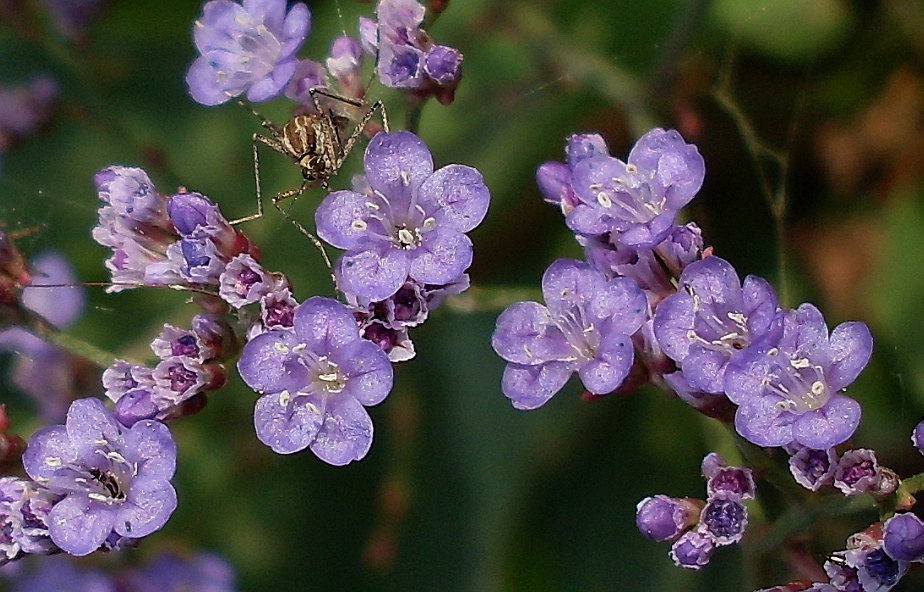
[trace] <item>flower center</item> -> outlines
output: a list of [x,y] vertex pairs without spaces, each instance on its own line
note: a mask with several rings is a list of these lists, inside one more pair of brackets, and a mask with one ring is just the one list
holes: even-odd
[[[832,393],[825,380],[823,368],[812,364],[808,358],[790,358],[786,360],[778,360],[776,364],[776,371],[764,379],[764,384],[774,393],[784,399],[776,404],[781,408],[799,415],[822,408],[828,402]],[[775,357],[780,355],[780,351],[775,348],[768,352],[768,356]]]

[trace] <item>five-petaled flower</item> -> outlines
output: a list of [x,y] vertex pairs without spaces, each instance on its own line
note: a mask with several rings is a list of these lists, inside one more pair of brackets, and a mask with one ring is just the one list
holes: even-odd
[[70,406],[65,425],[48,426],[34,434],[23,457],[23,464],[29,476],[50,491],[64,497],[49,511],[48,524],[51,540],[63,550],[74,555],[86,555],[98,549],[112,534],[131,539],[143,537],[161,529],[177,506],[176,492],[170,482],[175,470],[176,445],[167,427],[156,420],[141,420],[128,429],[117,421],[100,399],[79,399]]
[[256,102],[264,101],[280,96],[296,72],[297,60],[295,54],[304,43],[310,27],[310,12],[305,4],[297,3],[286,13],[286,0],[244,0],[242,5],[230,0],[212,0],[206,4],[194,30],[195,44],[201,55],[190,67],[186,79],[192,99],[204,105],[219,105],[246,92],[248,100]]
[[497,353],[509,362],[502,380],[503,391],[518,409],[534,409],[544,404],[561,389],[572,374],[578,372],[585,388],[592,394],[607,394],[620,387],[628,374],[634,359],[631,337],[644,323],[648,308],[644,294],[635,282],[628,278],[608,279],[585,262],[560,258],[546,270],[542,280],[542,289],[546,305],[535,302],[519,302],[509,307],[500,316],[491,343]]
[[332,193],[320,205],[316,213],[317,234],[328,243],[347,252],[339,260],[337,271],[339,287],[346,293],[374,301],[381,301],[395,294],[409,278],[421,284],[446,285],[459,279],[472,262],[472,244],[466,234],[482,221],[487,211],[490,195],[480,173],[472,167],[453,163],[434,171],[432,156],[422,140],[410,132],[401,131],[394,133],[379,133],[370,142],[364,155],[364,165],[369,191],[364,194],[346,190]]
[[352,313],[340,302],[325,297],[312,297],[294,309],[294,331],[274,330],[257,335],[245,345],[238,366],[241,377],[252,388],[263,395],[256,404],[254,420],[258,438],[278,453],[294,453],[309,447],[320,459],[333,465],[342,465],[363,458],[371,446],[374,425],[364,407],[377,404],[384,400],[392,388],[393,372],[391,362],[379,346],[360,337],[359,327]]

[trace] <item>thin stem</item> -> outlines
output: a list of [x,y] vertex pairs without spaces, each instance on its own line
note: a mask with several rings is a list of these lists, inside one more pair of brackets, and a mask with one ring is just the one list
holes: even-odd
[[536,48],[547,61],[558,71],[567,73],[568,77],[599,93],[608,100],[621,107],[625,112],[633,134],[639,137],[656,125],[656,119],[646,107],[649,95],[642,81],[628,71],[617,66],[613,62],[583,48],[578,44],[561,34],[545,13],[528,3],[517,3],[515,7],[504,12],[503,16],[526,38],[524,45]]
[[726,113],[735,125],[752,161],[754,169],[757,175],[761,193],[773,218],[777,245],[777,285],[781,302],[785,304],[791,302],[791,287],[789,279],[789,263],[785,247],[787,234],[786,221],[788,210],[788,195],[786,191],[786,181],[789,163],[785,153],[778,152],[761,141],[757,132],[747,116],[734,100],[733,93],[733,83],[731,77],[731,57],[721,69],[715,85],[712,90],[712,95],[716,102]]
[[117,359],[116,355],[61,331],[38,314],[27,311],[28,319],[27,329],[43,340],[59,347],[75,355],[86,359],[102,368],[108,367]]
[[410,94],[408,96],[408,105],[405,118],[405,129],[415,134],[418,134],[422,115],[422,111],[427,99],[420,100],[422,99]]

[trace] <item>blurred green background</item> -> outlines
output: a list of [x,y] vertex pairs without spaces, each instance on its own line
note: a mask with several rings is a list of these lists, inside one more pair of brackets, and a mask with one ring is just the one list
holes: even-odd
[[[556,257],[581,255],[555,207],[543,203],[534,181],[535,168],[545,160],[562,160],[566,135],[597,130],[622,158],[637,137],[654,125],[675,127],[703,152],[708,170],[705,186],[686,214],[703,228],[707,243],[741,271],[770,277],[790,307],[809,299],[823,310],[831,326],[849,318],[868,322],[877,340],[872,364],[848,393],[862,403],[865,416],[853,446],[876,448],[882,462],[906,477],[924,469],[908,438],[924,407],[924,178],[924,1],[690,0],[452,0],[429,33],[464,52],[464,77],[452,106],[426,105],[419,130],[438,166],[457,161],[482,170],[494,199],[487,220],[474,233],[473,296],[442,309],[412,335],[419,355],[396,369],[396,389],[385,403],[371,410],[377,434],[367,459],[344,468],[328,467],[308,452],[279,457],[254,439],[251,414],[256,395],[236,380],[214,395],[203,414],[171,424],[179,443],[179,509],[165,528],[132,554],[146,555],[165,545],[217,550],[235,564],[242,590],[717,590],[748,590],[788,582],[802,550],[819,559],[876,519],[874,511],[820,519],[808,532],[815,538],[767,548],[772,529],[756,507],[746,543],[719,550],[700,574],[679,570],[667,558],[668,546],[641,538],[634,526],[635,504],[647,495],[705,496],[698,463],[706,452],[717,449],[736,461],[734,442],[725,430],[654,388],[584,403],[573,383],[539,411],[516,412],[498,388],[503,366],[489,346],[494,320],[503,307],[526,294],[537,298],[540,274]],[[193,103],[185,91],[185,70],[195,57],[190,31],[203,6],[197,0],[110,0],[76,44],[43,29],[0,23],[0,85],[24,81],[36,73],[51,73],[60,82],[60,100],[48,125],[5,153],[0,176],[0,220],[7,231],[27,231],[18,244],[28,254],[56,248],[70,256],[84,281],[105,280],[105,250],[89,239],[98,206],[92,175],[109,164],[142,166],[165,194],[182,185],[212,197],[230,219],[250,215],[255,209],[250,137],[259,124],[239,106],[209,108]],[[72,333],[113,353],[151,359],[147,345],[166,320],[183,326],[196,310],[183,293],[151,289],[111,296],[94,287],[88,311]],[[332,292],[322,261],[310,243],[274,211],[243,228],[260,245],[265,267],[289,274],[299,299]],[[373,3],[312,1],[313,29],[301,56],[323,61],[334,35],[355,32],[357,15],[373,15]],[[261,166],[267,194],[296,186],[300,173],[288,160],[268,155]],[[38,426],[33,405],[5,383],[0,389],[18,432],[27,435]],[[403,120],[403,98],[375,85],[369,97],[385,101],[394,128]],[[307,222],[324,192],[316,188],[298,200],[290,212]],[[285,122],[291,104],[283,100],[257,107],[274,122]],[[345,188],[361,161],[357,152],[331,186]],[[924,579],[913,573],[896,590],[920,590]]]

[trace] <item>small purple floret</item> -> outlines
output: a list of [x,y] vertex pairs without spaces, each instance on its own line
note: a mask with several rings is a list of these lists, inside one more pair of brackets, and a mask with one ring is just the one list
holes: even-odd
[[857,495],[863,493],[878,491],[882,472],[874,450],[866,449],[858,449],[845,452],[839,460],[834,475],[834,485],[846,495]]
[[668,236],[674,227],[677,212],[694,197],[701,187],[705,172],[704,161],[694,145],[686,143],[677,131],[655,128],[640,138],[630,153],[627,162],[602,154],[583,159],[572,167],[573,189],[581,202],[567,215],[566,222],[569,228],[579,234],[592,236],[609,233],[622,244],[637,247],[654,246]]
[[295,55],[306,39],[310,26],[310,14],[306,4],[298,3],[286,12],[286,0],[243,0],[243,5],[227,0],[212,0],[205,5],[202,16],[196,23],[194,31],[195,44],[201,55],[190,67],[186,79],[192,99],[204,105],[219,105],[246,92],[248,100],[255,102],[265,101],[280,96],[295,74],[297,60]]
[[422,140],[408,131],[380,133],[370,141],[363,159],[371,194],[367,195],[349,191],[336,191],[324,199],[316,213],[318,235],[329,244],[346,251],[337,264],[338,283],[343,291],[373,301],[383,300],[394,294],[410,278],[422,284],[449,284],[457,280],[472,263],[472,244],[466,234],[477,226],[487,213],[490,195],[478,170],[463,165],[451,164],[434,171],[430,152]]
[[319,458],[333,465],[342,465],[363,458],[371,447],[373,426],[365,407],[381,403],[391,390],[393,378],[392,366],[386,355],[377,345],[360,337],[358,326],[352,314],[343,304],[329,298],[313,297],[297,307],[294,314],[294,331],[269,331],[256,336],[245,345],[238,366],[241,377],[251,388],[264,395],[258,400],[255,411],[255,425],[258,438],[280,454],[294,453],[309,447]]
[[883,548],[889,556],[898,561],[904,561],[911,562],[924,560],[924,522],[914,514],[908,512],[894,515],[883,524]]
[[711,496],[700,514],[699,528],[702,533],[706,534],[712,538],[716,546],[723,546],[736,543],[741,540],[748,521],[748,515],[747,508],[741,503],[739,495],[721,491]]
[[802,447],[794,454],[789,459],[790,470],[796,482],[811,491],[816,491],[825,485],[831,484],[838,464],[838,457],[835,449],[817,450],[806,447]]
[[742,285],[732,265],[719,257],[711,256],[688,265],[681,274],[676,293],[659,304],[654,319],[654,332],[664,352],[681,366],[682,371],[692,387],[715,395],[725,391],[725,371],[729,362],[740,355],[755,340],[771,331],[778,307],[774,291],[766,281],[755,276],[748,276]]
[[677,566],[698,571],[709,562],[715,549],[715,545],[711,537],[693,530],[683,534],[673,543],[669,555]]
[[53,492],[63,495],[63,499],[54,506],[49,515],[49,531],[52,539],[62,550],[75,555],[86,555],[98,549],[113,532],[120,537],[139,538],[160,530],[177,506],[176,494],[170,482],[175,470],[176,446],[167,427],[158,421],[143,420],[128,428],[116,421],[110,411],[98,399],[80,399],[72,404],[65,424],[44,428],[34,434],[23,457],[23,464],[30,477]]
[[669,497],[664,495],[657,495],[643,499],[637,506],[636,524],[640,532],[648,538],[657,541],[674,540],[695,522],[698,509],[688,501]]
[[543,276],[542,289],[546,304],[519,302],[507,308],[499,317],[492,339],[492,347],[508,363],[502,382],[503,391],[517,409],[534,409],[543,405],[562,388],[573,373],[577,371],[587,392],[599,395],[607,394],[619,388],[627,377],[634,360],[634,352],[631,337],[644,324],[648,309],[647,300],[638,285],[629,278],[608,279],[585,263],[568,259],[560,259],[552,263]]
[[798,309],[782,312],[783,334],[779,341],[772,339],[766,343],[754,344],[729,361],[726,367],[725,388],[730,400],[740,406],[734,420],[738,433],[759,446],[783,446],[791,444],[824,450],[846,441],[854,432],[859,424],[861,412],[859,403],[839,393],[853,382],[868,362],[872,351],[872,337],[867,325],[857,322],[842,323],[829,333],[821,312],[811,304],[803,304]]

